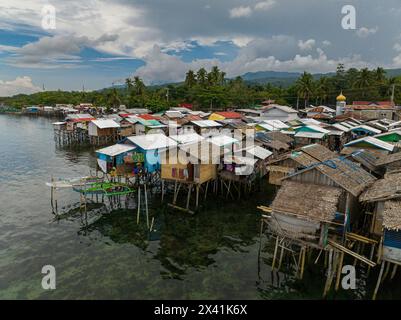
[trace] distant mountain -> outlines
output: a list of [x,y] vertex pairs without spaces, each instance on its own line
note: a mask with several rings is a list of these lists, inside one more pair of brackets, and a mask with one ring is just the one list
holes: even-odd
[[[302,72],[287,72],[265,71],[259,71],[257,72],[249,72],[241,75],[244,81],[250,84],[257,84],[264,85],[268,83],[277,86],[287,87],[291,85],[301,76]],[[153,88],[161,88],[165,87],[169,85],[178,85],[183,83],[181,82],[171,83],[155,82],[148,87]],[[401,76],[401,69],[385,69],[387,77],[394,77]],[[330,72],[328,73],[319,73],[313,74],[314,79],[318,79],[324,76],[328,77],[333,76],[336,72]],[[115,85],[114,87],[118,89],[126,88],[125,85]]]
[[[264,71],[257,72],[252,72],[246,73],[241,76],[245,81],[249,83],[260,84],[265,84],[269,83],[273,85],[277,85],[288,86],[294,83],[297,79],[302,73],[298,72],[286,72]],[[401,69],[385,69],[387,77],[394,77],[401,76]],[[328,73],[319,73],[313,74],[314,79],[318,79],[324,76],[328,77],[333,76],[336,72],[332,72]]]
[[385,69],[387,77],[394,77],[401,76],[401,69]]

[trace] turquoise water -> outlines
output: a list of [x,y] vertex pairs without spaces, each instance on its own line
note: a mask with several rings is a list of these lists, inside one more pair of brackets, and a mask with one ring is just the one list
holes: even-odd
[[[264,235],[262,255],[258,260],[259,244],[259,212],[255,206],[269,203],[275,192],[266,185],[247,199],[236,201],[210,197],[200,213],[193,216],[169,210],[162,204],[157,196],[150,200],[150,214],[155,217],[155,232],[148,233],[144,215],[137,226],[134,200],[122,204],[122,208],[108,209],[101,205],[90,205],[87,218],[75,209],[79,204],[79,195],[69,190],[58,194],[59,208],[64,214],[57,220],[52,213],[50,202],[50,189],[44,184],[52,177],[77,177],[87,175],[96,165],[93,150],[57,150],[54,144],[52,127],[49,119],[0,115],[0,298],[5,299],[281,299],[285,298],[320,299],[325,281],[321,266],[312,264],[307,268],[304,281],[296,281],[290,267],[279,273],[272,273],[269,266],[273,244]],[[363,269],[360,273],[357,291],[332,293],[328,298],[347,299],[369,298],[377,275],[373,272],[372,281],[366,281]],[[41,288],[42,266],[49,264],[56,268],[56,290],[47,291]],[[399,278],[385,284],[380,293],[381,298],[401,298]]]

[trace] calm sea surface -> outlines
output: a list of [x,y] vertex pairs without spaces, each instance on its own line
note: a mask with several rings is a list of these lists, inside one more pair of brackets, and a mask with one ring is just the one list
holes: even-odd
[[[144,215],[137,226],[134,200],[122,204],[120,208],[100,205],[91,205],[86,218],[76,209],[79,205],[79,195],[71,190],[64,190],[58,193],[59,211],[63,213],[57,220],[52,213],[50,202],[50,189],[45,184],[51,177],[66,178],[85,176],[95,169],[96,161],[93,150],[86,149],[56,149],[53,139],[52,121],[48,119],[0,115],[0,299],[286,299],[320,299],[325,281],[321,266],[312,264],[307,268],[304,281],[297,281],[289,267],[279,273],[272,273],[269,266],[273,244],[267,237],[262,237],[263,249],[259,260],[259,213],[255,206],[269,203],[275,192],[267,186],[247,199],[239,201],[226,200],[210,197],[200,213],[193,216],[168,210],[156,196],[150,200],[150,214],[155,217],[155,231],[148,233]],[[377,277],[377,271],[373,272],[370,280],[366,281],[366,271],[361,269],[358,273],[357,291],[332,293],[329,298],[340,299],[362,299],[371,297],[372,287]],[[42,277],[41,270],[44,265],[53,265],[56,269],[56,290],[45,291],[41,285]],[[401,298],[401,282],[399,277],[381,287],[379,298]]]

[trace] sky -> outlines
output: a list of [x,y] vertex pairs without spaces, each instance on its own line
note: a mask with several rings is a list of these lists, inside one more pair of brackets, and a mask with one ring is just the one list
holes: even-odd
[[[210,68],[216,64],[230,77],[258,71],[321,72],[334,71],[338,63],[344,63],[346,67],[370,67],[401,68],[401,0],[395,0],[167,0],[88,0],[84,1],[68,0],[0,0],[0,97],[23,93],[31,93],[43,90],[94,90],[122,83],[127,77],[139,76],[148,84],[182,81],[189,69]],[[344,30],[342,22],[349,12],[342,13],[344,5],[352,5],[355,9],[355,28]],[[53,8],[56,15],[51,15]]]

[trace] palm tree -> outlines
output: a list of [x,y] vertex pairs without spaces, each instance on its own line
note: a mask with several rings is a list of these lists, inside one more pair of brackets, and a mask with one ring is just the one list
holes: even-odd
[[366,89],[370,86],[371,82],[371,75],[369,70],[367,69],[369,68],[363,68],[359,73],[353,84],[353,87],[361,90],[363,98],[364,96],[365,98]]
[[140,96],[144,96],[143,95],[145,92],[146,87],[142,80],[137,76],[135,76],[134,79],[134,86],[136,95]]
[[113,88],[111,92],[109,93],[108,97],[108,101],[109,105],[110,105],[114,108],[118,108],[120,105],[121,100],[119,96],[118,91],[117,92],[116,88]]
[[377,82],[382,84],[383,83],[386,81],[386,72],[382,67],[378,67],[374,72],[374,77]]
[[133,86],[133,82],[131,78],[126,78],[125,81],[126,88],[127,90],[127,94],[129,94],[132,90]]
[[296,82],[297,91],[299,96],[300,97],[304,99],[304,107],[306,108],[309,103],[309,100],[313,94],[314,86],[313,76],[310,73],[304,72]]
[[329,82],[327,77],[321,77],[318,82],[317,85],[316,91],[317,97],[315,97],[320,99],[320,103],[326,103],[327,101],[328,93],[330,90]]
[[199,85],[203,87],[206,85],[207,79],[207,72],[204,68],[200,68],[197,73],[197,75],[196,77]]
[[218,67],[219,66],[213,66],[211,71],[209,75],[210,75],[210,79],[211,85],[217,85],[219,83],[220,77],[220,71]]
[[220,85],[224,85],[225,81],[225,79],[226,73],[222,71],[221,73],[220,71],[219,80],[220,81],[218,81]]
[[186,86],[190,88],[194,86],[196,83],[196,78],[195,74],[193,70],[189,70],[186,74],[185,83]]

